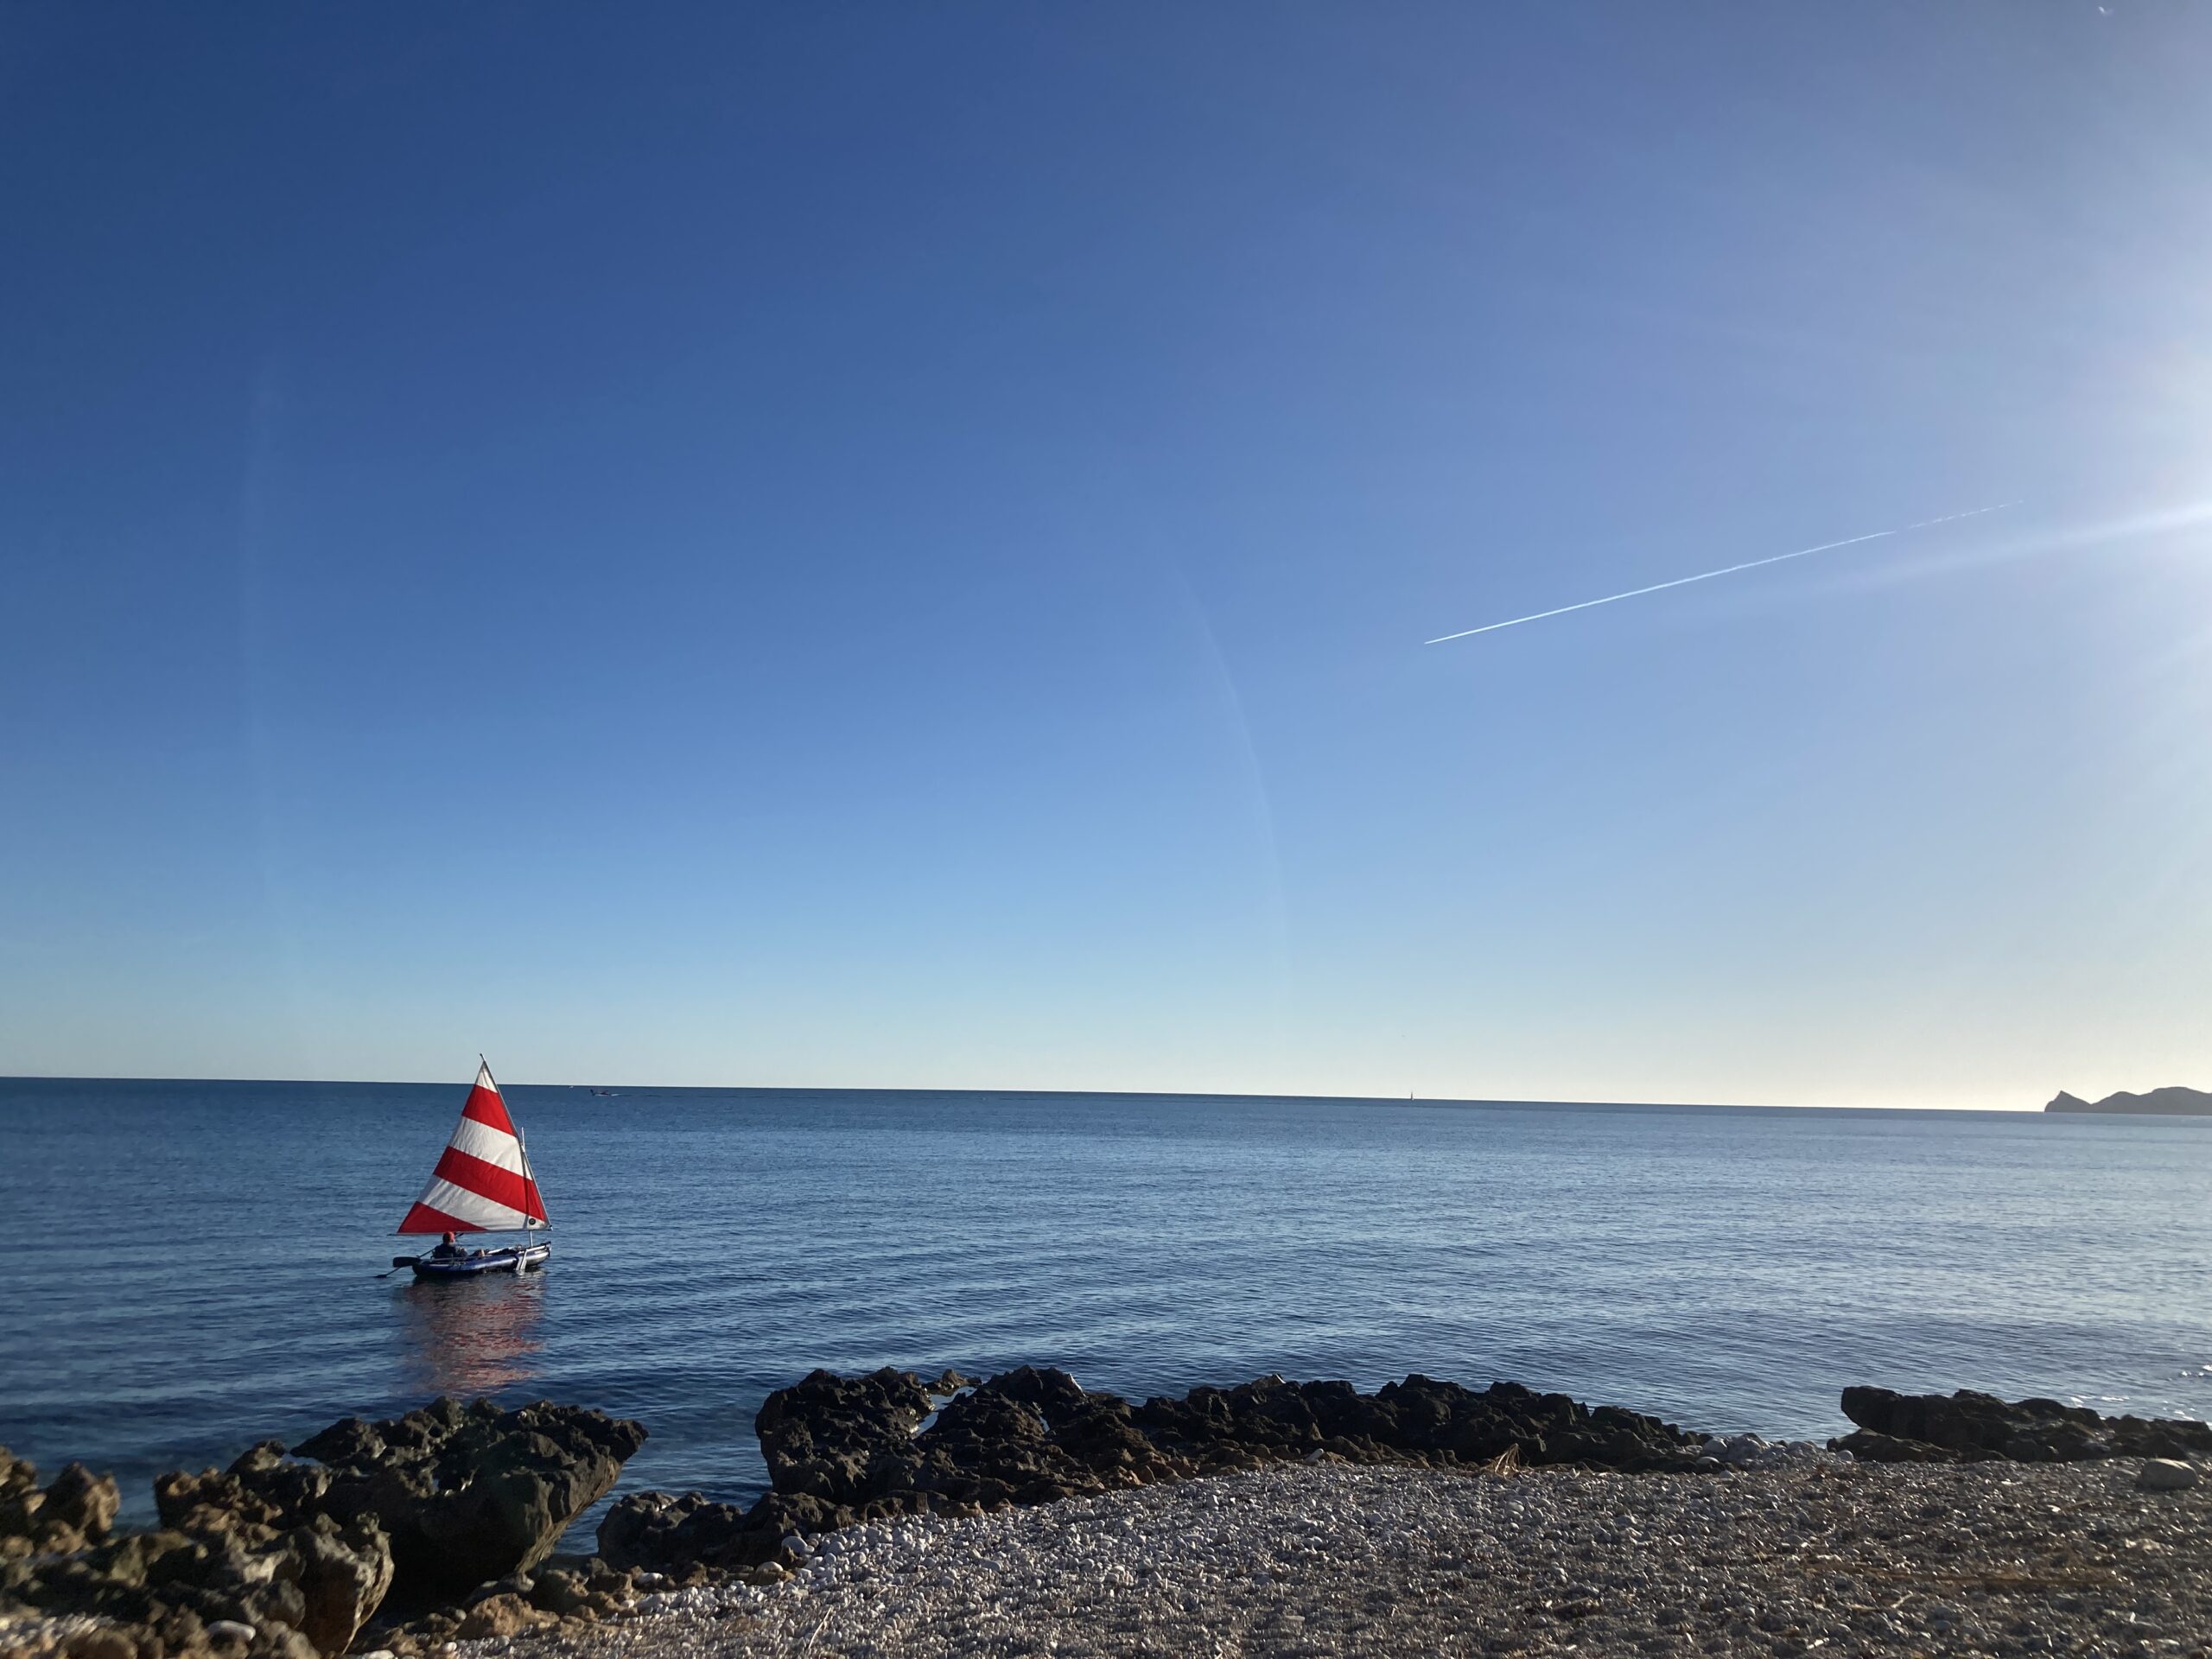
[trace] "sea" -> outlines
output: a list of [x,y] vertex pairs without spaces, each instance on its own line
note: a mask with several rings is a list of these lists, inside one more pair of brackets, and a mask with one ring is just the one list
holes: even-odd
[[380,1275],[405,1242],[391,1236],[458,1116],[466,1085],[0,1079],[0,1441],[49,1470],[73,1458],[118,1474],[130,1518],[146,1519],[156,1472],[226,1463],[257,1440],[296,1441],[342,1415],[389,1416],[442,1395],[577,1402],[643,1421],[652,1435],[621,1483],[749,1502],[766,1484],[752,1425],[764,1395],[815,1369],[1065,1367],[1085,1384],[1138,1398],[1274,1374],[1376,1385],[1416,1372],[1478,1385],[1508,1378],[1708,1430],[1819,1438],[1846,1430],[1838,1393],[1849,1383],[2051,1395],[2115,1412],[2212,1415],[2212,1120],[1936,1112],[1113,1095],[507,1086],[552,1218],[555,1254],[544,1272],[448,1285]]

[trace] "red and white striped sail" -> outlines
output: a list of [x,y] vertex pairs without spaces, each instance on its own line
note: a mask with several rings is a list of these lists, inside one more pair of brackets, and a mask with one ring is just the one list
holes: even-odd
[[403,1235],[516,1230],[550,1227],[543,1203],[531,1172],[522,1142],[486,1064],[481,1065],[459,1122],[431,1179],[397,1230]]

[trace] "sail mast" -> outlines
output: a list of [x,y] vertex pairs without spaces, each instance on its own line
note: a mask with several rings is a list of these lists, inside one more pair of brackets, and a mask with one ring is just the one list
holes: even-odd
[[[514,1128],[526,1192],[535,1198],[538,1192],[528,1157],[526,1140],[518,1124]],[[524,1214],[524,1229],[526,1232],[542,1225],[550,1231],[550,1217],[533,1214],[525,1208]],[[485,1076],[492,1078],[495,1092],[498,1087],[484,1056],[480,1052],[480,1064]]]

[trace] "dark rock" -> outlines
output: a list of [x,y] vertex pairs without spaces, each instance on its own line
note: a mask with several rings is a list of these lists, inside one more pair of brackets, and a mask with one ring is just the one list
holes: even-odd
[[200,1535],[234,1535],[247,1544],[266,1542],[277,1532],[318,1511],[331,1479],[327,1471],[314,1465],[287,1463],[281,1442],[264,1441],[246,1451],[224,1472],[210,1469],[195,1475],[176,1471],[156,1478],[153,1486],[156,1509],[162,1525]]
[[37,1485],[35,1466],[0,1447],[0,1561],[38,1554],[74,1553],[100,1542],[109,1535],[120,1500],[111,1476],[94,1476],[82,1463],[71,1463],[42,1491]]
[[[783,1517],[756,1504],[751,1511],[709,1501],[696,1491],[678,1497],[648,1491],[620,1499],[601,1521],[597,1534],[601,1553],[615,1568],[668,1568],[693,1562],[725,1569],[757,1565],[774,1558],[786,1531],[797,1529],[782,1524]],[[605,1593],[610,1587],[594,1578],[587,1587]]]
[[598,1412],[540,1402],[510,1410],[484,1400],[466,1408],[444,1398],[402,1418],[374,1424],[347,1418],[300,1445],[298,1452],[315,1462],[290,1461],[275,1441],[252,1448],[222,1474],[168,1475],[156,1483],[156,1503],[164,1524],[204,1535],[233,1534],[251,1543],[321,1515],[344,1523],[372,1520],[388,1535],[396,1570],[393,1593],[415,1604],[449,1597],[533,1566],[547,1554],[573,1517],[607,1492],[646,1436],[642,1426]]
[[134,1535],[58,1559],[22,1563],[7,1585],[9,1596],[47,1614],[79,1614],[104,1621],[137,1643],[174,1652],[202,1647],[207,1631],[226,1623],[261,1633],[248,1643],[257,1656],[343,1654],[389,1589],[393,1565],[384,1535],[370,1522],[343,1528],[325,1516],[310,1523],[251,1546],[232,1532],[201,1539],[170,1530]]
[[988,1509],[1011,1503],[1034,1503],[1128,1487],[1196,1472],[1186,1461],[1166,1455],[1135,1426],[1128,1402],[1113,1395],[1085,1392],[1065,1371],[1024,1367],[989,1380],[948,1402],[931,1426],[913,1440],[910,1455],[895,1466],[901,1481],[854,1494],[850,1501],[898,1511],[931,1507],[929,1498]]
[[611,1562],[662,1570],[785,1565],[781,1541],[885,1516],[920,1513],[966,1515],[1304,1458],[1479,1467],[1509,1453],[1517,1461],[1630,1470],[1691,1467],[1702,1439],[1649,1416],[1502,1382],[1479,1393],[1417,1376],[1364,1395],[1343,1381],[1295,1384],[1278,1376],[1134,1406],[1116,1395],[1086,1390],[1065,1371],[1024,1366],[976,1385],[951,1374],[927,1385],[912,1373],[887,1370],[849,1379],[821,1370],[766,1400],[756,1421],[774,1489],[747,1510],[690,1494],[641,1493],[620,1501],[600,1527],[600,1548]]
[[[0,1555],[29,1554],[31,1551],[29,1536],[36,1510],[43,1503],[43,1496],[37,1489],[35,1466],[29,1461],[15,1458],[5,1446],[0,1446]],[[19,1541],[21,1548],[11,1551],[3,1550],[5,1543]]]
[[747,1514],[749,1524],[764,1528],[778,1541],[791,1534],[807,1535],[830,1531],[862,1519],[877,1518],[897,1511],[878,1504],[857,1509],[834,1503],[810,1495],[770,1492],[759,1500]]
[[60,1522],[91,1542],[99,1542],[108,1536],[119,1506],[119,1493],[112,1476],[94,1476],[82,1463],[73,1462],[67,1464],[45,1491],[38,1517],[42,1526]]
[[333,1425],[293,1448],[293,1455],[330,1465],[365,1468],[383,1460],[389,1448],[373,1426],[359,1417],[347,1417]]
[[1511,1450],[1522,1464],[1568,1464],[1630,1471],[1685,1466],[1693,1461],[1701,1438],[1649,1416],[1611,1407],[1588,1408],[1561,1394],[1541,1394],[1513,1382],[1497,1383],[1480,1392],[1416,1375],[1365,1396],[1344,1382],[1290,1383],[1274,1376],[1228,1390],[1196,1389],[1182,1401],[1153,1399],[1135,1417],[1154,1442],[1192,1459],[1206,1470],[1302,1458],[1319,1449],[1352,1462],[1410,1462],[1451,1465],[1486,1463]]
[[879,1488],[897,1478],[893,1471],[878,1465],[906,1459],[915,1430],[933,1408],[930,1393],[912,1373],[886,1369],[850,1379],[818,1369],[797,1384],[770,1394],[755,1419],[755,1427],[773,1485],[778,1491],[809,1494],[842,1502],[850,1495]]
[[1829,1450],[1851,1452],[1858,1461],[1877,1463],[1956,1463],[1992,1459],[1998,1453],[1978,1453],[1971,1456],[1958,1450],[1861,1429],[1827,1442]]
[[[345,1653],[392,1590],[405,1553],[416,1563],[417,1594],[450,1593],[482,1580],[517,1574],[543,1555],[573,1515],[605,1491],[645,1435],[640,1427],[594,1413],[540,1404],[510,1412],[486,1402],[465,1409],[444,1400],[390,1424],[343,1421],[307,1444],[330,1462],[295,1461],[276,1441],[255,1446],[226,1470],[163,1475],[155,1484],[162,1529],[104,1543],[117,1510],[113,1483],[73,1464],[42,1491],[30,1466],[0,1452],[0,1520],[22,1522],[22,1547],[0,1549],[0,1596],[48,1613],[85,1614],[143,1659],[205,1654],[218,1659],[308,1659]],[[534,1589],[527,1577],[510,1577],[496,1589],[512,1602]],[[531,1608],[531,1618],[550,1623],[557,1614]]]
[[2146,1420],[2130,1415],[2107,1417],[2089,1409],[2038,1397],[2012,1402],[1969,1389],[1942,1395],[1904,1395],[1882,1388],[1854,1387],[1844,1389],[1841,1402],[1846,1416],[1878,1438],[1878,1449],[1863,1453],[1856,1434],[1831,1444],[1878,1460],[1907,1460],[1893,1443],[1912,1443],[1956,1454],[1955,1459],[1931,1458],[1911,1460],[1983,1460],[2000,1459],[2024,1462],[2071,1461],[2115,1456],[2175,1457],[2212,1455],[2212,1426],[2187,1420]]
[[1134,1423],[1128,1402],[1111,1395],[1087,1393],[1065,1372],[1025,1367],[958,1392],[931,1417],[931,1391],[912,1374],[887,1370],[851,1380],[817,1371],[797,1386],[770,1395],[757,1420],[774,1489],[748,1524],[804,1533],[893,1514],[1043,1502],[1194,1472],[1186,1463],[1162,1453]]
[[383,1603],[395,1580],[394,1559],[382,1530],[372,1518],[359,1517],[342,1527],[325,1516],[284,1535],[275,1571],[277,1582],[295,1583],[303,1600],[302,1616],[289,1620],[321,1655],[343,1655],[364,1624]]

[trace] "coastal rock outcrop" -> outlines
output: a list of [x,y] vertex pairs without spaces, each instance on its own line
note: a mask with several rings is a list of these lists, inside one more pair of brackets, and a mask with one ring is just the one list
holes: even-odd
[[0,1599],[51,1619],[73,1616],[83,1631],[111,1633],[136,1659],[206,1653],[254,1656],[252,1659],[310,1659],[342,1654],[386,1596],[393,1574],[388,1541],[372,1521],[346,1526],[321,1516],[306,1524],[251,1541],[234,1529],[195,1534],[171,1529],[137,1534],[71,1554],[14,1560],[0,1570]]
[[599,1529],[601,1553],[614,1564],[664,1568],[763,1564],[791,1555],[786,1539],[909,1512],[967,1515],[1298,1459],[1474,1466],[1500,1460],[1630,1470],[1696,1467],[1703,1439],[1649,1416],[1501,1382],[1479,1392],[1415,1375],[1364,1395],[1346,1382],[1294,1383],[1278,1376],[1134,1405],[1117,1395],[1085,1389],[1066,1371],[1024,1366],[976,1385],[950,1373],[931,1386],[912,1373],[887,1370],[854,1378],[821,1370],[767,1398],[755,1421],[773,1490],[747,1510],[691,1494],[641,1493],[618,1502]]
[[917,1375],[887,1368],[852,1378],[817,1369],[795,1385],[770,1393],[755,1419],[755,1428],[773,1488],[779,1492],[819,1497],[834,1503],[850,1503],[908,1481],[914,1433],[933,1409],[931,1396]]
[[758,1567],[779,1556],[785,1534],[759,1503],[749,1509],[709,1500],[696,1491],[678,1496],[652,1491],[620,1499],[601,1522],[597,1534],[600,1553],[606,1560],[620,1568],[660,1567],[694,1564],[717,1568]]
[[1529,1465],[1567,1464],[1628,1471],[1682,1467],[1694,1459],[1704,1438],[1655,1418],[1613,1406],[1587,1407],[1560,1393],[1540,1393],[1515,1382],[1498,1382],[1480,1392],[1416,1374],[1365,1395],[1343,1382],[1294,1383],[1273,1376],[1230,1389],[1197,1388],[1180,1401],[1154,1399],[1137,1413],[1136,1421],[1157,1445],[1194,1459],[1202,1471],[1246,1467],[1326,1452],[1357,1463],[1484,1464],[1510,1452],[1516,1462]]
[[0,1561],[34,1554],[74,1552],[106,1539],[118,1510],[119,1494],[111,1476],[93,1475],[84,1465],[72,1461],[43,1490],[38,1486],[36,1466],[0,1446]]
[[1948,1395],[1906,1395],[1878,1387],[1852,1387],[1842,1391],[1841,1408],[1859,1430],[1830,1442],[1832,1449],[1851,1452],[1862,1461],[1901,1462],[1986,1461],[2054,1462],[2120,1456],[2175,1459],[2212,1456],[2212,1426],[2190,1421],[2101,1415],[2094,1411],[2039,1397],[2012,1402],[1973,1389]]
[[[62,1659],[327,1659],[345,1652],[390,1598],[421,1608],[489,1584],[505,1584],[549,1553],[570,1520],[608,1491],[646,1435],[642,1426],[599,1412],[542,1402],[514,1408],[444,1400],[390,1421],[340,1421],[288,1454],[281,1441],[259,1443],[224,1470],[163,1474],[154,1484],[159,1529],[107,1541],[118,1503],[114,1483],[73,1464],[41,1491],[32,1466],[0,1452],[0,1611],[15,1617],[0,1649],[60,1653]],[[605,1586],[573,1586],[549,1573],[545,1605],[532,1602],[533,1618],[588,1617],[617,1604]],[[497,1608],[478,1624],[514,1624]]]
[[172,1473],[156,1481],[156,1504],[164,1525],[188,1531],[231,1531],[250,1541],[324,1515],[341,1523],[372,1520],[390,1539],[397,1595],[415,1602],[457,1594],[542,1560],[574,1516],[608,1491],[647,1435],[642,1425],[597,1411],[540,1402],[509,1410],[485,1399],[466,1407],[442,1397],[428,1407],[383,1422],[346,1418],[294,1448],[295,1462],[276,1441],[257,1446],[224,1472]]
[[950,1371],[931,1384],[912,1373],[887,1368],[852,1378],[821,1370],[767,1397],[754,1421],[773,1490],[747,1509],[709,1500],[698,1493],[644,1492],[624,1497],[602,1519],[598,1535],[601,1554],[618,1567],[753,1567],[786,1556],[785,1537],[826,1531],[861,1520],[919,1511],[980,1512],[982,1504],[953,1499],[944,1485],[978,1486],[959,1471],[960,1454],[972,1449],[973,1431],[960,1425],[996,1402],[955,1414],[953,1427],[940,1436],[944,1416],[963,1403],[951,1396],[974,1384]]

